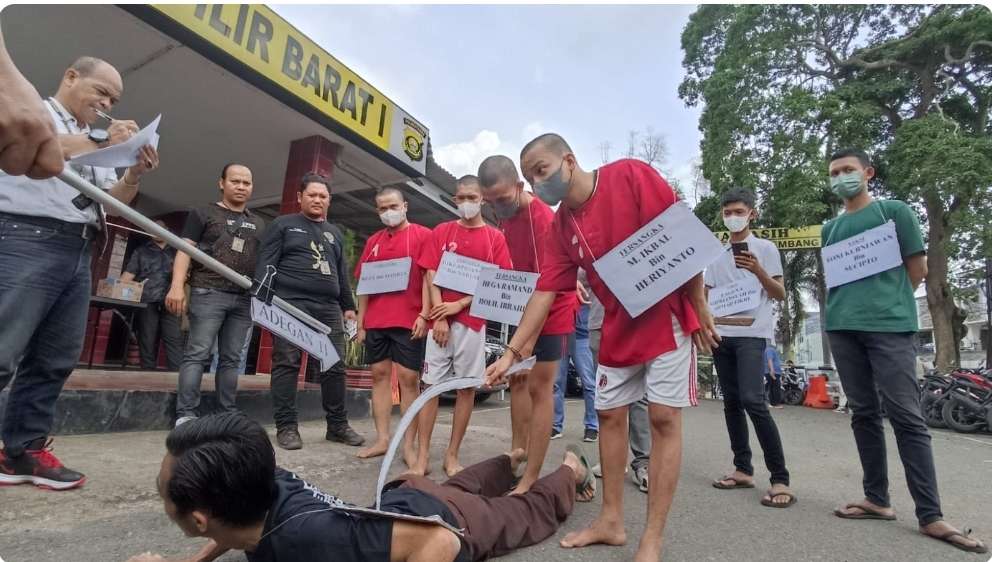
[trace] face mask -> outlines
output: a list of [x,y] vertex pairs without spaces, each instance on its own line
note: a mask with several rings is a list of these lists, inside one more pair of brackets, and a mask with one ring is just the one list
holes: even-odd
[[568,193],[571,181],[567,182],[562,179],[562,174],[564,166],[564,159],[558,170],[547,179],[534,185],[535,192],[542,201],[551,206],[557,205]]
[[861,172],[849,172],[851,173],[842,174],[835,176],[830,179],[830,186],[832,191],[837,195],[845,199],[852,199],[864,189],[862,184],[863,176]]
[[746,228],[749,222],[749,216],[738,216],[735,215],[731,216],[723,216],[723,222],[730,232],[736,233],[740,232]]
[[406,211],[391,209],[383,212],[379,215],[382,222],[384,224],[388,227],[395,227],[402,223],[406,218]]
[[519,198],[519,192],[517,196],[511,203],[493,202],[492,205],[494,212],[499,219],[507,219],[516,215],[520,207]]
[[464,202],[459,204],[458,205],[458,212],[461,217],[467,220],[471,220],[481,212],[481,204],[474,202]]

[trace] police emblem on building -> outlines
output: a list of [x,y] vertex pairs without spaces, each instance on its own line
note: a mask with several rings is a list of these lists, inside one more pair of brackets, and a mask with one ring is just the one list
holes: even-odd
[[426,134],[426,130],[414,121],[408,118],[404,117],[403,149],[406,155],[413,161],[421,161],[424,156],[424,145]]

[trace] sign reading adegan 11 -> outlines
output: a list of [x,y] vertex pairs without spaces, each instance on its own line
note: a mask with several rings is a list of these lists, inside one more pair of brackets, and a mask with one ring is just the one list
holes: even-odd
[[161,4],[150,7],[167,16],[183,27],[234,57],[258,73],[420,173],[425,174],[428,130],[384,95],[264,5],[208,4]]

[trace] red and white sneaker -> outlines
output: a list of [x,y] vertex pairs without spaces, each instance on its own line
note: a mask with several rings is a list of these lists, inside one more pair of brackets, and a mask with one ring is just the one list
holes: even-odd
[[52,439],[48,438],[40,449],[27,449],[23,455],[12,458],[0,453],[0,485],[12,485],[29,483],[39,487],[55,490],[66,490],[82,486],[87,479],[84,475],[76,471],[66,468],[52,452]]

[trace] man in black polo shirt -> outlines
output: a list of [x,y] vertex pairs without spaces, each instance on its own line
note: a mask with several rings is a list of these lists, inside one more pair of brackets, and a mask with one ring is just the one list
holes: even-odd
[[[579,487],[595,486],[580,449],[570,447],[560,467],[537,481],[526,494],[507,495],[514,481],[513,472],[525,458],[523,449],[470,466],[442,485],[422,476],[409,476],[387,484],[382,492],[380,513],[355,507],[305,481],[297,475],[276,466],[274,451],[264,427],[240,414],[222,413],[195,420],[172,431],[166,439],[166,451],[156,483],[167,515],[187,536],[211,539],[193,556],[183,559],[192,562],[211,562],[230,550],[243,550],[250,562],[460,562],[489,559],[540,542],[553,535],[572,512]],[[128,562],[167,562],[161,556],[148,553],[129,558]],[[403,520],[405,516],[430,517],[434,522]],[[461,540],[453,529],[461,530]]]
[[[141,302],[146,304],[146,308],[139,311],[137,318],[138,327],[140,360],[142,369],[155,369],[157,365],[159,336],[165,345],[167,366],[170,371],[178,370],[182,359],[182,337],[179,317],[168,312],[165,308],[164,300],[171,283],[171,279],[176,250],[166,245],[165,240],[157,236],[151,238],[134,250],[121,276],[121,281],[135,281],[143,284]],[[167,228],[163,221],[157,220],[159,226]]]
[[[171,286],[165,305],[172,314],[181,315],[186,308],[184,286],[189,271],[190,296],[189,309],[190,330],[179,374],[177,402],[177,426],[196,417],[200,399],[200,388],[204,367],[208,362],[214,339],[218,338],[219,363],[215,377],[216,392],[221,408],[226,411],[234,411],[240,354],[247,332],[252,325],[248,292],[198,263],[191,264],[188,254],[177,252]],[[219,184],[222,195],[221,201],[190,212],[181,236],[188,242],[242,275],[252,276],[263,223],[246,208],[253,188],[251,171],[244,165],[231,163],[223,168]]]
[[[331,328],[330,338],[341,358],[345,357],[345,342],[342,315],[349,320],[356,320],[355,305],[348,278],[349,269],[344,258],[343,236],[340,230],[326,221],[331,196],[328,178],[315,174],[303,176],[298,197],[301,213],[277,217],[270,226],[262,242],[255,274],[256,279],[264,279],[269,265],[277,268],[273,286],[276,294]],[[285,449],[301,449],[302,443],[297,427],[296,392],[297,378],[303,353],[288,341],[274,335],[271,390],[278,445]],[[327,423],[326,439],[359,447],[365,440],[348,425],[345,404],[345,373],[343,363],[339,361],[321,375],[321,395]]]

